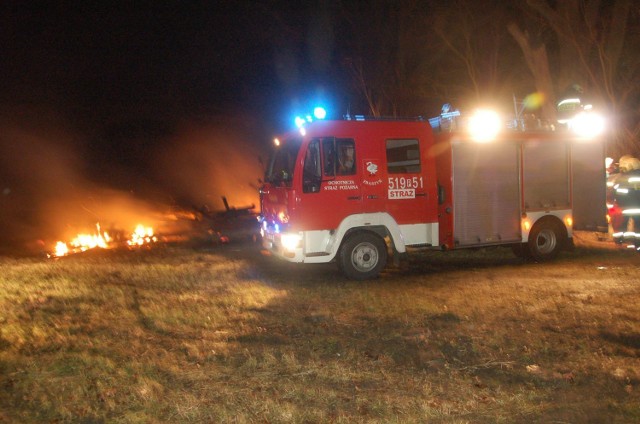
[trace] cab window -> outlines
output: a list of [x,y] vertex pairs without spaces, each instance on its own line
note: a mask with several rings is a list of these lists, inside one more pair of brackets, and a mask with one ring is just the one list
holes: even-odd
[[321,163],[320,144],[319,140],[312,140],[306,152],[303,168],[303,192],[308,193],[318,192],[320,188],[321,176]]
[[292,139],[294,140],[288,140],[284,145],[274,151],[270,165],[265,176],[265,180],[272,183],[285,185],[290,187],[293,175],[294,174],[295,162],[301,142],[301,140]]
[[324,168],[324,175],[329,177],[345,175],[354,175],[356,171],[355,143],[353,139],[344,139],[328,138],[323,140]]
[[417,173],[421,171],[419,144],[418,139],[386,139],[387,168],[388,174],[413,173]]

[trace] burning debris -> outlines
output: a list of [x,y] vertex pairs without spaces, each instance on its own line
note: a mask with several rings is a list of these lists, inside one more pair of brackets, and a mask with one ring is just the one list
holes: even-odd
[[204,206],[198,210],[202,220],[207,223],[209,227],[208,232],[211,236],[216,238],[219,243],[225,244],[233,240],[239,241],[244,240],[249,240],[256,241],[260,231],[258,220],[258,214],[254,211],[255,207],[253,204],[241,207],[236,207],[230,206],[225,196],[221,196],[225,209],[225,211],[215,212],[210,211],[208,207]]
[[67,242],[58,240],[51,252],[46,254],[50,258],[58,258],[95,249],[125,249],[148,248],[158,244],[183,243],[200,245],[221,244],[226,244],[232,241],[255,241],[259,233],[259,227],[254,205],[236,208],[228,205],[227,199],[223,196],[225,211],[210,211],[207,207],[203,207],[193,212],[177,209],[154,216],[153,220],[159,227],[154,227],[138,224],[132,232],[127,232],[113,226],[106,230],[97,222],[94,233],[80,233]]
[[143,246],[143,245],[157,242],[158,240],[156,236],[154,236],[154,230],[150,227],[146,227],[141,224],[139,224],[136,228],[131,237],[126,243],[130,246]]
[[[96,223],[96,232],[93,234],[79,234],[69,242],[59,241],[56,244],[53,252],[47,256],[52,257],[60,257],[82,252],[93,249],[100,248],[105,249],[118,247],[124,245],[122,241],[110,236],[108,232],[102,230],[100,224]],[[124,242],[128,247],[135,247],[146,246],[157,242],[158,238],[154,234],[153,228],[139,224],[131,234]]]

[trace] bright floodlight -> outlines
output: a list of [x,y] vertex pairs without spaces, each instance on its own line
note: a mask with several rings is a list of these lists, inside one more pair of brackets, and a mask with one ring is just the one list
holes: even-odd
[[315,118],[320,120],[325,119],[326,115],[326,111],[324,108],[320,107],[315,107],[313,113]]
[[581,112],[574,117],[569,123],[569,127],[578,135],[582,137],[589,138],[595,137],[601,134],[605,128],[605,120],[601,115],[591,112]]
[[469,120],[469,132],[471,136],[475,141],[482,142],[492,141],[495,137],[500,130],[502,123],[499,116],[495,111],[487,110],[478,110]]

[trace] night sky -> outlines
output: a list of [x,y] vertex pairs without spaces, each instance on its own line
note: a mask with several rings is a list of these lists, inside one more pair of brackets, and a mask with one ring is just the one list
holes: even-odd
[[144,215],[158,203],[185,206],[207,205],[215,210],[223,207],[219,196],[226,195],[232,204],[241,205],[257,201],[256,189],[272,135],[287,128],[295,112],[309,107],[315,101],[331,101],[327,93],[336,92],[341,80],[334,67],[334,40],[329,13],[321,7],[295,7],[286,2],[109,2],[39,5],[11,0],[0,5],[0,229],[2,246],[40,237],[54,237],[97,220],[122,221],[107,210],[125,209],[136,215]]
[[[322,13],[314,9],[290,10],[275,2],[234,2],[137,2],[100,6],[88,3],[78,7],[56,6],[45,7],[24,6],[19,1],[2,7],[2,52],[3,58],[1,103],[46,107],[61,111],[76,124],[94,127],[98,124],[127,120],[132,114],[145,119],[173,120],[180,117],[205,116],[235,109],[282,125],[288,108],[300,100],[298,96],[325,90],[323,85],[330,76],[331,46],[312,45],[307,39],[313,30],[313,17]],[[314,43],[322,43],[322,31],[315,31]],[[317,51],[323,48],[327,57],[318,59]]]

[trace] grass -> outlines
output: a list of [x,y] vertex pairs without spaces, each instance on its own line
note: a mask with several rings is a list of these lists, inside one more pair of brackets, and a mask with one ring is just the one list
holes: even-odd
[[551,264],[525,263],[499,248],[449,253],[415,253],[397,269],[388,269],[379,280],[362,283],[346,280],[331,266],[288,264],[259,254],[256,250],[230,245],[207,251],[177,248],[142,251],[96,251],[54,260],[1,258],[0,267],[0,422],[158,423],[163,422],[296,423],[588,423],[640,422],[640,290],[638,283],[640,256],[630,251],[580,247]]

